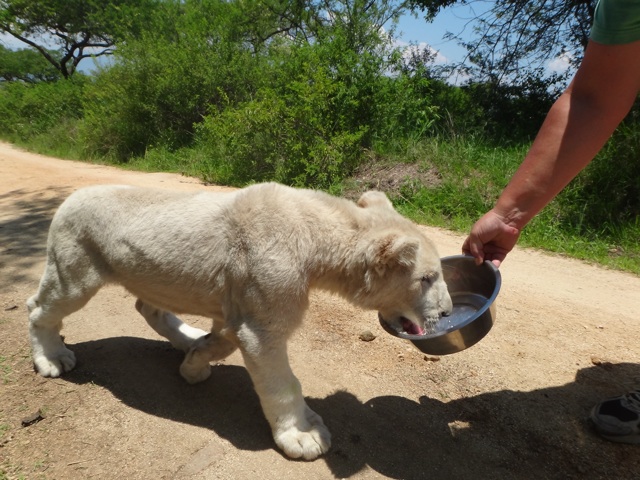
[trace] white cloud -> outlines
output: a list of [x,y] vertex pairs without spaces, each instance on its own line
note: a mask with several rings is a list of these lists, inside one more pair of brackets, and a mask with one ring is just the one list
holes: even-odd
[[429,52],[430,54],[435,55],[434,60],[434,64],[445,64],[449,62],[447,58],[438,51],[434,49],[429,45],[425,42],[415,43],[411,43],[411,44],[401,40],[395,40],[395,46],[403,51],[403,55],[406,60],[414,53],[419,53],[425,51]]
[[[451,60],[440,52],[441,51],[435,49],[425,42],[413,43],[408,43],[402,40],[396,39],[394,42],[395,47],[403,51],[403,56],[405,60],[408,60],[413,52],[419,53],[425,51],[425,50],[434,56],[433,63],[435,65],[446,65],[451,63]],[[453,85],[461,85],[467,82],[470,76],[455,70],[446,80],[449,83]]]
[[421,42],[420,44],[414,45],[409,46],[409,51],[413,50],[418,52],[423,51],[427,51],[430,55],[434,55],[433,63],[438,64],[445,64],[449,63],[449,59],[440,53],[440,51],[433,48],[425,42]]
[[547,64],[547,69],[552,72],[559,73],[564,73],[571,68],[572,68],[571,63],[574,57],[569,53],[564,53],[552,60]]

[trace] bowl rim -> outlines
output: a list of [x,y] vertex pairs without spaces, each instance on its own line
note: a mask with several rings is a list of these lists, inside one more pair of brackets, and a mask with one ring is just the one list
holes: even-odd
[[[450,334],[452,332],[460,330],[476,320],[486,312],[493,304],[501,288],[502,280],[500,270],[491,261],[485,260],[479,267],[488,267],[493,273],[496,279],[496,283],[492,293],[487,299],[484,305],[472,315],[463,322],[456,325],[432,334],[422,335],[410,334],[403,332],[399,332],[394,329],[379,315],[379,320],[383,328],[393,335],[405,339],[414,341],[417,340],[428,340],[433,339]],[[444,268],[444,261],[449,260],[461,259],[473,261],[475,266],[475,257],[469,255],[460,254],[456,255],[452,255],[440,258]]]

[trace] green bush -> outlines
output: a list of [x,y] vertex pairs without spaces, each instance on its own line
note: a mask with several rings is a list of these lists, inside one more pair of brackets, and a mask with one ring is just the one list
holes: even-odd
[[371,126],[375,140],[376,150],[383,151],[410,142],[414,142],[432,135],[436,124],[440,118],[440,109],[433,101],[433,81],[418,74],[403,73],[394,77],[381,77],[377,82],[376,94],[373,99],[375,115]]
[[470,104],[481,110],[481,122],[475,121],[476,125],[482,125],[485,137],[499,143],[512,142],[518,143],[532,141],[559,92],[553,88],[553,80],[530,76],[525,78],[519,83],[512,84],[472,83],[462,88],[470,96]]
[[178,3],[167,2],[160,7],[153,22],[143,34],[119,46],[113,65],[97,74],[96,81],[88,93],[83,136],[89,152],[109,156],[120,161],[128,161],[131,157],[144,155],[147,149],[157,147],[173,150],[192,145],[194,127],[210,109],[223,105],[227,101],[247,97],[254,84],[253,62],[250,54],[241,42],[228,38],[232,33],[226,26],[231,18],[226,10],[231,8],[228,3],[209,1],[202,5],[196,2]]
[[[441,135],[453,138],[458,137],[482,137],[482,141],[500,145],[521,143],[531,141],[537,132],[554,100],[559,93],[557,77],[545,78],[537,76],[526,76],[518,83],[507,84],[486,82],[480,83],[471,81],[461,86],[455,86],[437,78],[431,78],[429,84],[431,104],[438,109],[439,114],[433,130]],[[433,73],[426,69],[422,74],[428,77]]]
[[254,100],[210,114],[198,128],[198,145],[209,153],[211,159],[202,165],[201,175],[206,179],[213,182],[239,185],[251,182],[273,180],[292,185],[326,187],[341,180],[353,170],[361,158],[363,137],[366,133],[366,126],[354,128],[346,124],[350,122],[339,114],[345,107],[336,105],[338,94],[343,85],[331,81],[324,69],[317,65],[308,65],[308,71],[301,72],[298,78],[288,83],[283,95],[266,88],[259,91]]
[[270,46],[268,59],[254,59],[256,70],[262,72],[262,84],[249,101],[228,104],[214,109],[197,128],[196,144],[209,153],[209,160],[202,165],[201,175],[210,181],[240,185],[248,182],[274,180],[293,185],[327,187],[348,177],[364,158],[365,149],[371,148],[374,139],[406,135],[417,130],[422,136],[435,118],[434,108],[429,107],[425,84],[410,78],[405,82],[389,78],[385,73],[390,61],[374,48],[380,39],[371,38],[370,50],[362,51],[350,48],[345,30],[336,27],[313,44],[289,41],[273,42]]
[[87,82],[86,78],[79,75],[72,80],[64,81],[34,83],[10,82],[0,85],[0,130],[5,139],[22,143],[46,133],[53,128],[59,129],[61,124],[69,124],[74,123],[83,116],[83,94]]
[[[60,73],[46,60],[42,54],[33,48],[18,49],[16,50],[9,49],[0,44],[0,81],[12,82],[13,81],[20,81],[28,83],[35,83],[45,81],[51,82],[61,79]],[[54,58],[60,55],[57,52],[49,50],[47,53]]]

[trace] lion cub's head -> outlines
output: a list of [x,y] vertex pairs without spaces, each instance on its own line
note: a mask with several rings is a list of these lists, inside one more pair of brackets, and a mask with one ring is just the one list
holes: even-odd
[[358,205],[370,210],[373,219],[370,230],[362,238],[359,245],[366,265],[365,281],[366,285],[364,295],[368,307],[378,310],[381,316],[389,325],[398,330],[413,334],[422,334],[437,323],[442,315],[449,315],[452,310],[452,302],[444,279],[439,255],[434,245],[417,226],[396,212],[385,195],[380,192],[367,192],[358,200]]

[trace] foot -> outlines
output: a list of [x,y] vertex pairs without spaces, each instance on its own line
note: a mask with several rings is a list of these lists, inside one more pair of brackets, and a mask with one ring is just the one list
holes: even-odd
[[590,418],[593,423],[596,430],[600,435],[609,440],[622,443],[640,444],[640,389],[627,394],[605,400],[594,407],[591,412]]
[[70,371],[75,367],[76,361],[74,353],[64,346],[63,347],[52,353],[45,354],[41,352],[37,353],[34,350],[33,359],[34,365],[38,373],[45,377],[59,377],[62,373]]
[[301,425],[295,425],[274,431],[274,439],[277,445],[291,458],[302,458],[306,460],[313,460],[328,451],[331,445],[331,434],[323,422],[322,418],[307,406],[305,409],[305,421],[301,422]]
[[29,334],[32,350],[32,358],[37,372],[43,376],[48,377],[58,377],[63,373],[72,370],[76,364],[76,359],[74,353],[66,347],[59,333],[59,329],[53,328],[41,328],[30,325]]
[[182,377],[190,384],[194,384],[202,382],[206,380],[210,377],[211,373],[211,367],[208,363],[205,365],[195,365],[189,362],[186,358],[181,365],[179,370]]

